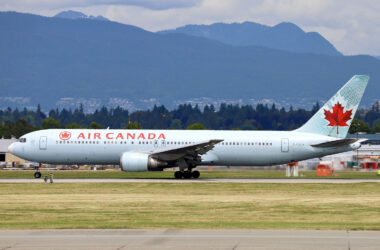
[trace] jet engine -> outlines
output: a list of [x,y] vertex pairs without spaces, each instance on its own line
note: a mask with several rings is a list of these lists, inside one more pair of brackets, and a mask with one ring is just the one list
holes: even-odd
[[144,171],[151,171],[168,166],[167,162],[162,161],[152,158],[149,154],[138,152],[126,152],[124,153],[123,153],[120,159],[120,164],[122,168],[123,171],[137,172]]

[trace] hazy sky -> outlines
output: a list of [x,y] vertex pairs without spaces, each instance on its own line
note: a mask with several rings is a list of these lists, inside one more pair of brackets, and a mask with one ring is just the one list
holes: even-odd
[[376,0],[246,0],[108,0],[0,0],[0,11],[6,11],[10,10],[52,16],[63,10],[77,10],[89,15],[102,15],[113,21],[135,25],[151,31],[173,28],[187,24],[210,24],[216,22],[236,22],[251,21],[272,26],[284,21],[293,22],[306,31],[317,31],[334,44],[337,49],[346,55],[365,54],[380,55],[380,1]]

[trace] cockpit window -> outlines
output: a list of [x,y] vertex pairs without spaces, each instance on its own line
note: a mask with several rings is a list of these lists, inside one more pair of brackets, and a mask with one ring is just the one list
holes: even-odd
[[26,138],[21,138],[20,137],[19,142],[24,143],[26,142]]

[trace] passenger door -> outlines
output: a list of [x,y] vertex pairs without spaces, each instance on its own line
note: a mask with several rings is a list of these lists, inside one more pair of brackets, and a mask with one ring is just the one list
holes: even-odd
[[287,138],[282,138],[281,141],[281,152],[289,152],[289,139]]
[[45,136],[41,136],[40,138],[39,149],[42,150],[46,150],[47,148],[47,137]]

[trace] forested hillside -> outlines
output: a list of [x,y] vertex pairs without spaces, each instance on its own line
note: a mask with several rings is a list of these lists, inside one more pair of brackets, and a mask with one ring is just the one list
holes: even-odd
[[[59,128],[133,128],[156,129],[214,129],[219,130],[223,129],[228,130],[234,129],[243,130],[289,130],[296,129],[308,120],[319,108],[318,102],[311,110],[277,108],[274,104],[270,106],[260,104],[255,107],[248,105],[243,106],[222,104],[217,111],[214,106],[207,106],[201,111],[196,105],[194,107],[188,104],[180,105],[175,109],[169,110],[162,106],[155,106],[152,110],[138,111],[131,113],[121,108],[109,109],[104,107],[92,113],[84,113],[82,107],[74,110],[64,110],[52,109],[48,115],[42,112],[39,107],[36,111],[12,109],[0,110],[0,137],[9,138],[13,136],[18,137],[24,134],[38,129]],[[365,121],[354,120],[359,125],[353,129],[356,129],[363,132],[380,132],[380,114],[379,110],[372,110],[360,110],[357,116]],[[350,132],[356,132],[356,130],[350,130]]]

